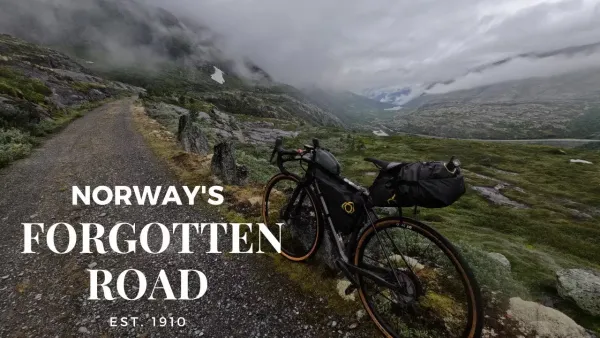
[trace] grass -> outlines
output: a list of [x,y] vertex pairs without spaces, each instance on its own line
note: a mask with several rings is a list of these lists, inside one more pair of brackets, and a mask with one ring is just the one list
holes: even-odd
[[98,83],[88,82],[74,82],[70,84],[72,88],[78,91],[83,93],[87,93],[93,89],[106,89],[106,86]]
[[[468,185],[495,186],[499,180],[520,188],[525,191],[505,190],[505,196],[531,207],[522,209],[493,205],[469,188],[464,196],[452,206],[444,209],[423,209],[418,216],[441,232],[460,248],[486,290],[499,292],[506,297],[515,296],[540,301],[549,297],[555,301],[556,307],[589,329],[600,332],[600,319],[586,315],[569,303],[558,298],[555,285],[555,271],[564,268],[600,268],[600,230],[597,226],[600,213],[600,152],[586,149],[562,149],[545,146],[420,138],[407,136],[396,136],[381,138],[366,134],[357,134],[333,128],[296,125],[300,137],[285,140],[285,148],[297,148],[310,143],[312,138],[320,138],[322,146],[331,150],[341,162],[343,175],[365,186],[369,186],[375,178],[370,174],[377,171],[373,165],[364,161],[363,157],[374,157],[386,160],[404,161],[447,160],[454,154],[462,160]],[[238,220],[247,222],[261,220],[255,212],[250,217],[235,207],[249,196],[257,196],[270,176],[279,170],[268,163],[271,147],[240,144],[235,147],[238,162],[249,167],[251,183],[245,187],[226,187],[228,204],[219,210],[229,221]],[[142,123],[140,129],[153,149],[167,161],[184,183],[189,184],[211,180],[207,159],[181,152],[175,138],[163,126],[144,115],[146,122]],[[275,268],[297,282],[300,286],[317,294],[323,290],[333,295],[335,289],[321,286],[332,282],[317,268],[304,264],[291,264],[273,256]],[[505,270],[487,256],[485,252],[497,252],[506,256],[512,264],[512,271]],[[235,115],[241,121],[266,121],[253,116]],[[595,164],[589,165],[568,163],[573,158],[585,159]],[[590,219],[575,217],[573,209],[593,215]],[[289,121],[269,119],[277,127],[290,125]],[[410,214],[412,210],[406,209],[404,214]]]
[[7,67],[0,67],[0,94],[3,94],[13,98],[22,99],[39,104],[44,103],[46,97],[52,94],[52,92],[44,83],[39,80],[29,78],[18,72]]

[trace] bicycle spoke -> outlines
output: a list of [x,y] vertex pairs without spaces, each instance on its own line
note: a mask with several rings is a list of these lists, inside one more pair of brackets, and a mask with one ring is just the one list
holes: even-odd
[[[374,233],[364,245],[360,259],[365,263],[364,268],[369,269],[367,261],[393,268],[389,272],[381,271],[380,276],[388,282],[400,286],[393,289],[385,285],[378,284],[364,276],[359,276],[366,301],[376,314],[379,321],[384,323],[397,336],[414,336],[452,337],[461,335],[468,320],[467,315],[469,306],[467,302],[468,294],[462,282],[463,278],[442,249],[432,240],[410,228],[391,225],[379,231],[379,237]],[[446,261],[449,269],[440,272],[438,266]]]

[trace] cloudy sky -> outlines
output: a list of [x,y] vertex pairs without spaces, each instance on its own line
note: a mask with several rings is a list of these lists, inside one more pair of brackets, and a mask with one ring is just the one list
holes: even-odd
[[[371,0],[312,0],[294,1],[272,0],[176,0],[166,1],[154,0],[153,2],[178,13],[197,17],[214,30],[226,37],[228,52],[247,55],[279,80],[294,84],[315,83],[356,90],[368,88],[435,82],[464,75],[470,68],[524,52],[545,51],[576,45],[600,42],[600,0]],[[600,66],[600,56],[587,54],[583,59],[559,57],[537,62],[522,60],[505,65],[487,74],[472,75],[454,85],[465,87],[533,75],[549,74],[580,67]]]

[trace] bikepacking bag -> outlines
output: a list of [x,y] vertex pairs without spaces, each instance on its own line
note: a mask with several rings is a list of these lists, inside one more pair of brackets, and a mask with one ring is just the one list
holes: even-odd
[[382,170],[369,190],[374,206],[383,207],[406,207],[419,206],[429,208],[440,208],[449,206],[458,200],[465,192],[465,185],[463,176],[458,168],[451,172],[446,167],[444,162],[418,162],[403,164],[389,171]]
[[345,234],[351,233],[361,220],[364,213],[364,201],[358,190],[344,182],[343,178],[339,176],[331,175],[320,170],[316,170],[315,177],[320,191],[322,195],[332,221],[337,230]]

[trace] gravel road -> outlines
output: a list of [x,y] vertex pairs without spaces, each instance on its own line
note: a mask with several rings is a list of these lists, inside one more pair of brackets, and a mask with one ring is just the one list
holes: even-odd
[[[167,169],[151,152],[133,126],[130,98],[110,103],[87,114],[47,141],[30,156],[0,171],[0,337],[37,337],[134,336],[149,337],[180,336],[229,337],[352,337],[373,336],[372,324],[365,322],[352,331],[357,318],[353,315],[341,316],[327,308],[328,300],[301,293],[296,285],[272,270],[266,258],[255,255],[207,254],[202,250],[190,255],[177,254],[177,236],[172,236],[171,250],[162,254],[79,254],[81,243],[80,237],[73,254],[59,255],[50,252],[42,240],[38,254],[23,254],[23,229],[21,223],[30,222],[52,223],[67,222],[77,227],[82,222],[97,222],[108,228],[120,221],[144,225],[153,221],[169,225],[178,222],[213,222],[221,220],[208,206],[79,206],[71,205],[71,186],[159,186],[178,185]],[[195,269],[204,272],[208,279],[208,290],[205,296],[195,301],[181,301],[147,300],[148,294],[139,301],[89,301],[88,267],[110,270],[115,276],[126,269],[134,268],[145,272],[151,289],[160,270],[166,269],[176,296],[179,291],[178,269]],[[152,327],[152,317],[183,317],[186,321],[186,327]],[[110,317],[139,317],[137,327],[109,327]],[[60,231],[57,246],[61,248],[65,245],[65,231]],[[129,296],[137,293],[133,282],[126,286]],[[232,246],[223,235],[223,252]],[[156,238],[153,234],[149,240],[156,245]],[[208,237],[199,237],[202,241],[208,242]],[[332,289],[331,297],[338,297]]]

